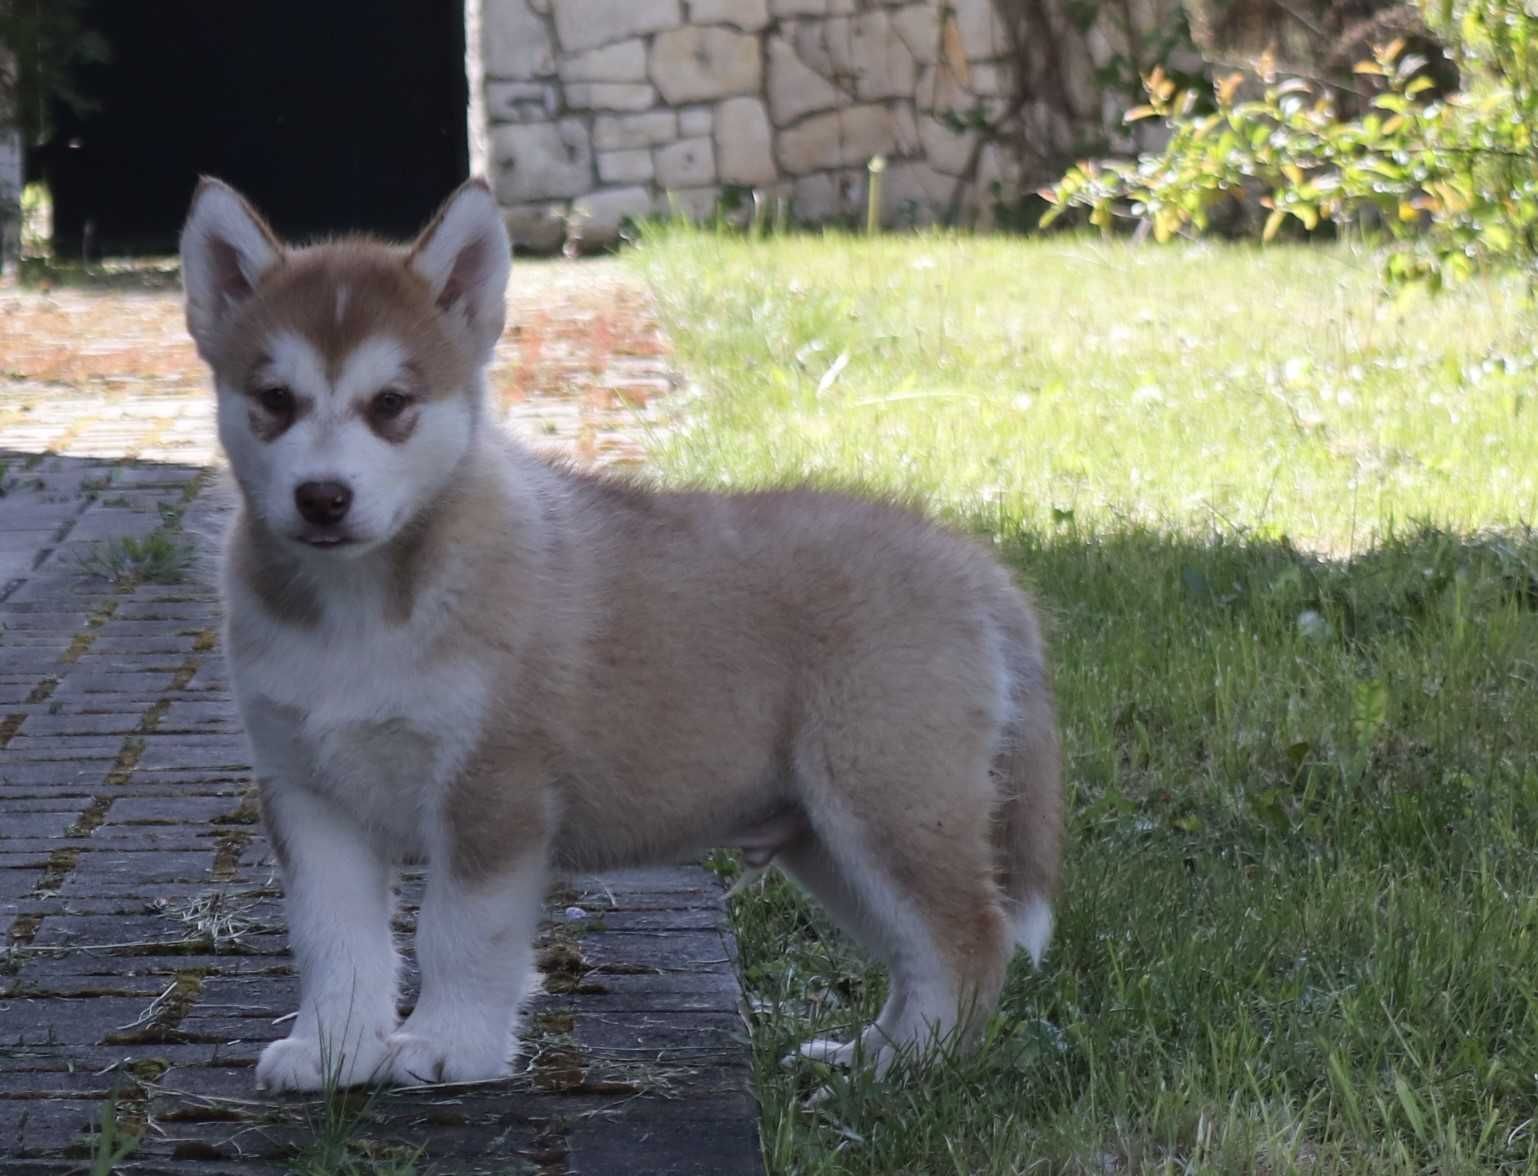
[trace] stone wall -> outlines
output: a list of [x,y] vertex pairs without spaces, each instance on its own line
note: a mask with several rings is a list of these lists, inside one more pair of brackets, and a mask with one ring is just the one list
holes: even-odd
[[888,222],[931,221],[954,209],[965,215],[983,208],[990,184],[1010,170],[1004,154],[946,121],[947,112],[999,113],[1011,92],[1011,41],[992,0],[467,0],[472,167],[492,179],[518,245],[537,250],[559,247],[574,212],[585,243],[612,239],[623,219],[674,209],[709,216],[728,185],[787,199],[797,219],[817,222],[864,214],[867,162],[877,154],[887,157],[882,205]]

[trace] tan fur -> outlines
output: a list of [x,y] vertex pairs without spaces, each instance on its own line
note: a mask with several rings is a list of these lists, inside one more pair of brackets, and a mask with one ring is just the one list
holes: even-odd
[[[776,861],[827,906],[832,916],[893,969],[893,998],[875,1030],[904,1024],[905,1003],[939,975],[962,1003],[959,1028],[969,1032],[994,1008],[1015,937],[1011,922],[1032,903],[1050,904],[1058,882],[1062,820],[1057,733],[1041,635],[1030,601],[986,550],[895,505],[799,488],[736,494],[655,491],[542,463],[489,428],[478,429],[451,483],[363,565],[388,582],[384,621],[430,633],[419,668],[423,677],[476,671],[489,688],[470,756],[439,798],[448,859],[435,862],[471,889],[490,887],[534,852],[559,870],[600,870],[690,859],[715,846],[745,846],[755,863]],[[382,328],[405,343],[427,396],[476,396],[475,362],[436,320],[433,301],[398,249],[356,241],[288,254],[246,303],[212,360],[228,381],[258,364],[262,339],[277,326],[301,331],[335,367],[352,344]],[[254,648],[268,625],[307,631],[347,601],[310,573],[318,557],[270,535],[248,511],[233,529],[228,558],[264,616],[231,616],[232,649]]]
[[[425,284],[405,267],[406,251],[361,238],[351,238],[288,252],[283,263],[258,288],[225,334],[225,343],[211,361],[216,370],[230,372],[238,382],[248,379],[263,364],[263,342],[277,329],[288,327],[314,343],[333,373],[362,340],[372,334],[386,333],[405,342],[414,359],[419,383],[410,390],[425,396],[450,395],[469,381],[473,371],[440,322]],[[338,287],[349,292],[338,313]]]
[[[493,875],[534,837],[549,836],[556,865],[568,870],[599,870],[687,859],[715,846],[734,846],[779,812],[795,811],[804,834],[775,847],[775,856],[816,893],[840,884],[821,873],[821,858],[837,859],[841,834],[805,828],[805,812],[831,793],[860,837],[877,848],[898,890],[914,901],[977,1008],[986,1012],[996,1001],[1008,952],[1003,906],[1056,895],[1062,817],[1055,725],[1038,632],[1025,597],[984,551],[898,508],[807,490],[728,495],[653,492],[547,467],[522,453],[489,443],[470,463],[461,486],[394,547],[401,621],[427,582],[448,576],[464,587],[465,610],[439,658],[494,660],[499,699],[474,765],[456,782],[451,799],[455,873],[470,879]],[[1011,671],[1015,713],[1000,711],[995,679]]]

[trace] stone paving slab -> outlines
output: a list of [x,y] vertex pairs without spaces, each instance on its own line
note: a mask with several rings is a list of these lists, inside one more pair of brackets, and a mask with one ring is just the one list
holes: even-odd
[[[208,584],[212,545],[228,515],[204,377],[182,332],[177,293],[0,292],[0,345],[12,375],[0,380],[0,1041],[0,1174],[81,1171],[104,1107],[140,1143],[117,1171],[197,1174],[283,1172],[290,1157],[313,1144],[329,1113],[319,1100],[257,1097],[252,1070],[262,1045],[283,1035],[297,996],[273,862],[259,825],[244,743],[218,648],[219,604]],[[354,1156],[417,1156],[418,1172],[758,1173],[761,1161],[733,944],[716,878],[695,866],[565,880],[552,894],[540,938],[541,989],[529,1005],[519,1074],[507,1083],[357,1095],[337,1103]],[[643,293],[610,264],[516,266],[509,330],[491,374],[499,405],[513,429],[582,462],[632,463],[638,455],[637,430],[656,426],[652,397],[672,384]],[[153,535],[190,556],[173,583],[145,583],[126,554]],[[415,971],[409,948],[421,878],[404,877],[396,926],[406,949],[406,1004],[414,999]]]

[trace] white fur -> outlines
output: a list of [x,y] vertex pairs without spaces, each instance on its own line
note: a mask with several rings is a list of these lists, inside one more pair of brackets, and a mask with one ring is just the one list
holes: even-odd
[[814,825],[828,832],[823,839],[836,844],[836,855],[818,848],[792,853],[782,863],[790,874],[821,898],[835,922],[890,969],[890,996],[875,1021],[849,1042],[818,1038],[805,1043],[792,1055],[846,1067],[860,1061],[873,1063],[877,1074],[884,1074],[904,1051],[917,1051],[952,1034],[960,1017],[959,995],[945,969],[939,966],[932,938],[923,921],[890,882],[882,868],[880,850],[864,844],[857,824],[825,802],[825,809],[811,818]]
[[[291,942],[301,979],[300,1008],[290,1036],[264,1050],[256,1077],[265,1088],[310,1090],[384,1079],[402,1083],[505,1075],[514,1049],[511,1014],[527,987],[546,869],[542,850],[471,892],[445,868],[431,871],[417,938],[424,990],[416,1011],[397,1031],[397,961],[389,929],[388,882],[393,864],[409,857],[442,862],[444,789],[459,774],[486,722],[488,688],[478,665],[436,661],[431,652],[455,605],[427,592],[404,624],[389,621],[388,581],[366,554],[393,537],[415,508],[436,496],[470,447],[484,391],[479,374],[461,394],[421,401],[408,444],[392,445],[370,430],[362,410],[379,390],[403,383],[406,354],[398,340],[378,335],[360,340],[331,379],[318,348],[296,332],[280,329],[262,342],[267,361],[257,379],[290,389],[302,407],[292,425],[269,442],[254,434],[249,389],[218,380],[220,435],[250,510],[277,536],[289,539],[322,614],[308,631],[277,623],[240,575],[226,576],[231,670],[273,827],[282,830]],[[494,202],[484,189],[469,187],[454,201],[412,259],[450,322],[485,355],[501,329],[509,250]],[[242,201],[222,185],[209,185],[198,198],[183,239],[190,318],[203,343],[214,338],[232,306],[279,257]],[[293,495],[302,482],[335,480],[353,489],[345,530],[354,543],[336,551],[312,551],[297,542],[304,528]],[[221,241],[240,255],[239,280],[219,282]],[[351,295],[344,286],[333,303],[340,319]]]
[[297,538],[306,528],[293,494],[306,481],[341,481],[353,490],[353,501],[343,527],[354,543],[318,557],[333,564],[337,555],[359,557],[394,535],[426,492],[435,495],[450,476],[475,427],[478,400],[455,396],[424,402],[409,445],[394,445],[373,433],[361,414],[362,403],[402,377],[403,352],[397,341],[377,336],[363,340],[344,362],[336,380],[329,379],[316,347],[292,331],[278,330],[265,341],[269,361],[260,376],[285,387],[307,402],[307,409],[276,441],[262,442],[251,433],[247,417],[251,410],[243,389],[221,384],[219,391],[219,434],[252,508],[279,534]]
[[287,387],[297,393],[310,398],[324,397],[329,387],[324,361],[318,349],[308,340],[293,330],[276,330],[267,337],[265,350],[269,361],[257,373],[258,380]]
[[511,251],[500,212],[488,187],[468,183],[452,198],[432,232],[413,257],[413,269],[428,282],[435,299],[441,301],[452,280],[459,291],[446,308],[467,332],[481,360],[488,358],[502,330],[505,311],[505,291],[511,264]]
[[426,596],[408,625],[386,625],[382,585],[352,562],[335,561],[314,574],[327,582],[329,607],[317,632],[300,635],[269,622],[245,585],[233,577],[225,585],[231,604],[231,658],[243,711],[257,718],[252,741],[286,748],[283,770],[307,788],[328,796],[394,856],[423,852],[419,804],[439,794],[470,754],[487,706],[487,689],[476,665],[431,668],[428,652],[448,613],[448,602]]
[[[290,1037],[267,1047],[258,1069],[258,1083],[273,1089],[319,1090],[329,1080],[349,1085],[406,1073],[394,1064],[398,1053],[416,1071],[428,1066],[421,1048],[390,1037],[396,1028],[396,963],[389,931],[388,880],[392,862],[431,853],[433,799],[461,767],[483,720],[487,694],[474,667],[424,671],[425,652],[445,614],[443,603],[429,600],[410,626],[386,626],[379,584],[351,562],[337,562],[317,573],[327,579],[331,603],[318,632],[303,638],[272,624],[236,577],[225,585],[231,602],[231,660],[241,711],[255,750],[259,776],[277,782],[264,802],[284,808],[277,816],[289,838],[285,888],[291,942],[302,981],[300,1011]],[[443,893],[435,875],[424,914],[423,974],[440,949],[428,928],[465,900]],[[445,933],[455,959],[468,955],[468,941],[452,951],[463,924],[449,921]],[[532,937],[532,926],[508,937],[510,957]],[[449,1065],[443,1072],[464,1075],[463,1066]],[[500,899],[509,916],[519,904]]]
[[[389,866],[340,805],[300,787],[274,790],[268,802],[283,806],[292,866],[285,873],[285,898],[291,946],[298,962],[301,984],[300,1007],[289,1037],[266,1048],[257,1068],[257,1084],[270,1089],[319,1089],[329,1080],[348,1086],[384,1076],[388,1035],[396,1027],[396,957],[389,929]],[[280,744],[277,732],[256,734],[258,769],[285,771],[271,761]],[[261,718],[247,711],[253,733],[262,731]]]
[[1016,943],[1028,953],[1034,965],[1040,966],[1051,939],[1054,922],[1052,906],[1044,900],[1034,898],[1020,910],[1013,921],[1013,932]]
[[340,406],[360,406],[376,393],[402,380],[404,375],[405,352],[398,340],[378,335],[363,339],[344,360],[334,386],[334,396]]
[[444,602],[427,597],[409,625],[386,625],[384,591],[377,577],[356,563],[317,556],[311,573],[325,588],[327,607],[316,632],[302,634],[272,622],[241,579],[229,576],[225,587],[230,606],[230,658],[238,700],[255,752],[258,774],[277,784],[263,801],[285,809],[276,814],[289,838],[285,891],[292,946],[302,981],[300,1010],[290,1037],[267,1047],[258,1069],[258,1083],[273,1089],[316,1090],[333,1080],[345,1085],[390,1078],[396,1049],[396,964],[389,932],[388,879],[393,862],[429,853],[433,830],[425,811],[469,755],[487,705],[485,686],[474,667],[426,668],[432,643],[447,614]]
[[[207,180],[199,187],[180,241],[181,261],[189,330],[205,359],[211,355],[213,344],[231,309],[247,294],[282,256],[239,195],[222,183]],[[233,255],[237,272],[232,274],[222,264],[225,249]]]
[[507,1075],[516,1047],[508,1014],[527,992],[533,961],[532,943],[544,895],[545,865],[536,851],[501,876],[472,890],[459,883],[448,869],[431,873],[421,911],[417,946],[422,972],[423,996],[409,1018],[389,1040],[392,1080],[399,1084],[485,1080]]

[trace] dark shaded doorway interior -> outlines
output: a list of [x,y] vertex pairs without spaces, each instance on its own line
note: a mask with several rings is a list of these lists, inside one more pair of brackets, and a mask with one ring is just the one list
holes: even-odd
[[58,133],[36,153],[28,172],[46,179],[54,199],[54,250],[64,257],[171,252],[198,174],[216,174],[244,191],[284,236],[304,237],[355,228],[399,236],[412,234],[468,170],[463,0],[262,0],[258,3],[214,3],[209,0],[90,0],[89,20],[111,44],[112,61],[83,70],[79,88],[97,104],[87,115],[57,111]]

